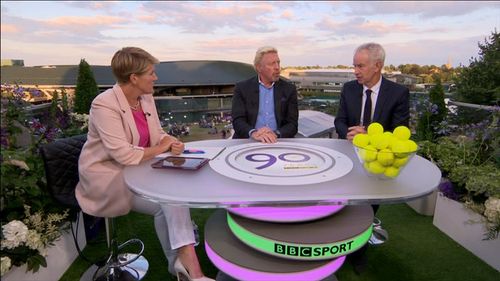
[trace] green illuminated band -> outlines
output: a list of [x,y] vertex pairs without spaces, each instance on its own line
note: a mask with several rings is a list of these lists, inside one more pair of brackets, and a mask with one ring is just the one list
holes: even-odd
[[267,238],[262,237],[250,232],[239,225],[234,221],[229,213],[227,213],[227,223],[233,234],[242,242],[251,247],[264,253],[284,258],[300,260],[324,260],[346,255],[362,247],[369,239],[372,233],[372,226],[360,234],[349,239],[332,243],[320,244],[297,244],[271,240]]

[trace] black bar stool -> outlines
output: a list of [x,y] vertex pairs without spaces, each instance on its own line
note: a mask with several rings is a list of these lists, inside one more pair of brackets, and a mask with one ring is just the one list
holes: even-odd
[[[130,239],[120,245],[118,245],[114,218],[105,218],[106,226],[106,233],[108,245],[110,252],[105,264],[97,269],[94,273],[92,280],[99,281],[124,280],[141,280],[147,272],[149,265],[147,260],[142,255],[144,249],[144,245],[142,241],[138,239]],[[127,253],[119,254],[119,251],[123,248],[134,243],[140,246],[140,251],[136,254]]]
[[[78,165],[78,160],[83,146],[87,138],[86,134],[56,140],[41,147],[41,153],[44,164],[48,189],[56,201],[69,208],[77,213],[81,210],[75,196],[75,189],[79,180]],[[106,226],[106,236],[109,255],[104,262],[96,262],[82,276],[81,280],[108,281],[122,281],[141,280],[147,272],[149,265],[147,260],[142,256],[144,249],[144,243],[138,239],[131,239],[119,245],[117,241],[116,229],[114,225],[114,218],[105,218]],[[140,249],[138,253],[134,254],[128,253],[119,253],[122,248],[135,244],[139,245]],[[80,255],[80,250],[78,245],[75,240],[76,246]]]

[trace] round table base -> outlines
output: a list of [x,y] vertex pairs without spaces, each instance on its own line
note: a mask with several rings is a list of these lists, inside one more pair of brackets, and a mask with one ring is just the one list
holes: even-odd
[[290,260],[272,256],[267,254],[256,251],[242,243],[233,235],[227,224],[226,217],[228,213],[224,210],[217,210],[207,221],[205,227],[205,248],[207,255],[215,266],[229,276],[238,280],[320,280],[328,277],[338,270],[345,260],[345,256],[330,260],[314,261]]

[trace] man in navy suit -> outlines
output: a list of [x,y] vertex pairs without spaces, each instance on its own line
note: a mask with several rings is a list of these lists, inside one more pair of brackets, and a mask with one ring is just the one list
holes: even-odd
[[363,124],[367,90],[371,91],[370,97],[372,106],[370,114],[371,122],[378,122],[383,126],[385,131],[393,131],[396,127],[401,125],[408,126],[410,117],[409,112],[409,90],[405,87],[384,78],[381,73],[384,65],[385,56],[385,52],[381,45],[374,43],[366,43],[357,48],[353,58],[354,72],[357,80],[350,81],[344,84],[341,94],[339,110],[334,122],[339,138],[352,140],[357,133],[366,133],[366,127],[370,124]]
[[[386,79],[382,75],[385,57],[385,52],[381,45],[374,43],[365,43],[358,47],[355,52],[353,60],[355,80],[345,83],[341,92],[340,107],[334,122],[338,137],[344,139],[352,140],[356,134],[365,133],[368,126],[371,122],[378,122],[383,126],[385,131],[393,131],[396,127],[401,125],[408,126],[410,117],[409,112],[409,90],[403,86]],[[359,250],[349,255],[348,259],[351,263],[358,274],[366,269],[367,263],[367,259],[366,254],[367,244]],[[379,205],[372,205],[375,214],[378,209]]]
[[254,67],[258,75],[244,81],[238,82],[235,87],[232,103],[232,121],[234,132],[233,138],[249,138],[266,143],[273,143],[277,141],[277,138],[293,138],[297,132],[298,126],[298,113],[297,94],[296,87],[292,84],[280,78],[280,61],[277,50],[273,47],[262,47],[257,50],[254,62]]

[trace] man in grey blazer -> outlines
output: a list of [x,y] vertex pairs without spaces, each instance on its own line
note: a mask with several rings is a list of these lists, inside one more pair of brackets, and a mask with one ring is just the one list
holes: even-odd
[[298,126],[298,116],[297,93],[296,89],[294,85],[280,78],[280,62],[277,50],[273,47],[262,47],[257,50],[254,62],[254,67],[258,75],[244,81],[238,82],[235,87],[232,103],[232,121],[234,132],[233,138],[249,138],[266,143],[273,143],[277,141],[277,138],[293,138],[297,132]]
[[[339,138],[344,139],[352,140],[356,134],[365,133],[369,124],[373,122],[378,122],[383,126],[385,131],[393,131],[396,127],[401,125],[408,126],[410,117],[409,112],[409,90],[403,86],[386,79],[382,75],[385,57],[385,52],[381,45],[374,43],[365,43],[358,47],[355,52],[353,60],[354,70],[356,80],[350,81],[344,84],[341,94],[339,110],[334,122],[337,133]],[[367,259],[366,254],[367,244],[359,250],[349,255],[348,259],[353,266],[356,273],[361,273],[367,266]],[[378,211],[378,205],[372,205],[374,214]]]

